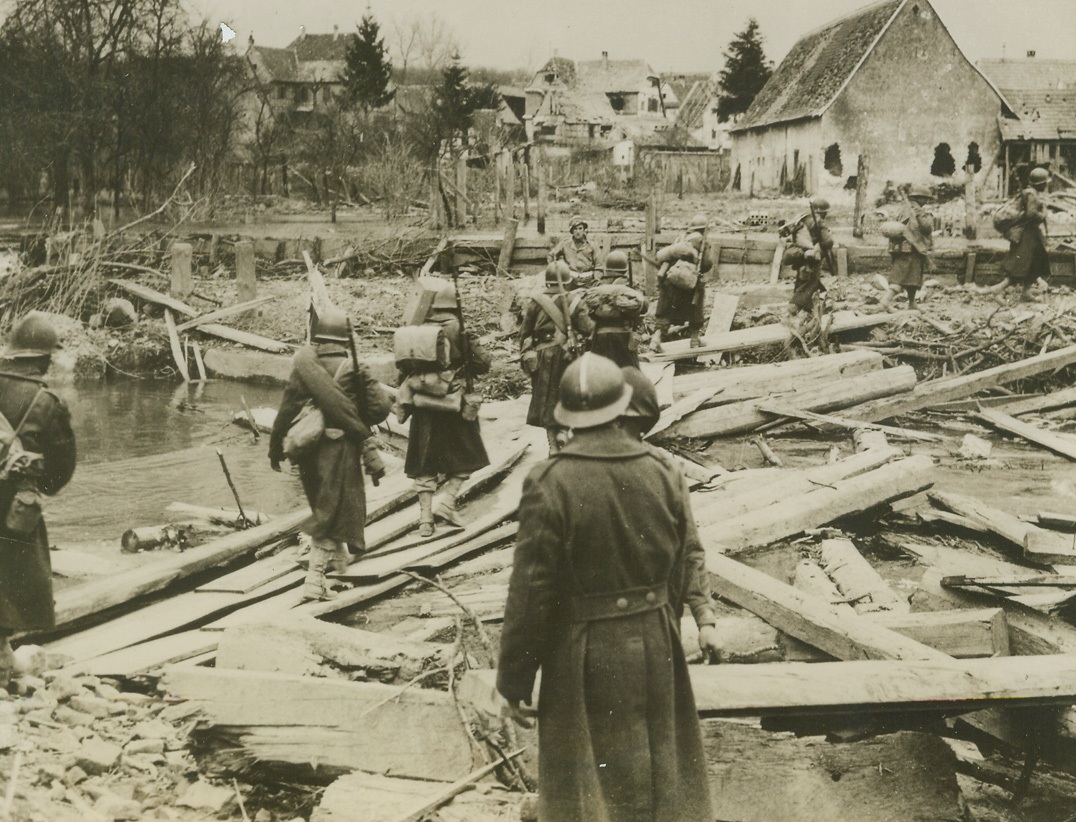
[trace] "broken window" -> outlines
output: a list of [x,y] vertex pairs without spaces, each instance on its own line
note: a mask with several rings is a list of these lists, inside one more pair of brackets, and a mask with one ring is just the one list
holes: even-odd
[[832,176],[837,177],[843,176],[843,167],[839,145],[835,143],[826,148],[824,156],[824,167]]
[[931,175],[941,177],[947,177],[952,176],[956,169],[956,164],[951,152],[951,148],[949,144],[944,142],[937,145],[934,151],[934,158],[930,170]]
[[619,112],[623,111],[625,105],[625,101],[623,95],[611,94],[609,97],[610,104],[614,111]]
[[650,112],[658,112],[658,99],[651,98],[648,102],[648,108]]
[[975,173],[980,172],[982,165],[982,160],[979,150],[978,143],[973,141],[968,146],[968,153],[964,165],[965,169],[970,166]]

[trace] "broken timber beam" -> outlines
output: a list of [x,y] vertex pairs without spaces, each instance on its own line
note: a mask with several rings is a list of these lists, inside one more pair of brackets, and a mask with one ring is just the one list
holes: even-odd
[[876,431],[896,439],[923,442],[942,442],[946,439],[942,436],[899,427],[888,426],[808,411],[774,401],[772,402],[759,403],[757,407],[763,413],[822,426],[832,426],[855,431],[862,430]]
[[901,612],[906,613],[911,609],[907,600],[898,596],[884,581],[875,569],[860,553],[853,543],[846,539],[828,539],[821,542],[821,567],[834,582],[845,600],[859,613],[881,611]]
[[977,413],[976,417],[989,425],[1003,431],[1020,437],[1034,444],[1041,446],[1070,460],[1076,461],[1076,438],[1045,430],[1026,422],[1018,420],[1006,413],[993,409],[984,409]]
[[222,308],[199,316],[178,325],[176,330],[180,333],[209,323],[214,323],[227,317],[242,313],[277,298],[273,295],[254,299],[228,307]]
[[1069,406],[1076,404],[1076,388],[1069,388],[1043,395],[1036,396],[1005,404],[1004,410],[1008,415],[1019,416],[1025,414],[1052,410]]

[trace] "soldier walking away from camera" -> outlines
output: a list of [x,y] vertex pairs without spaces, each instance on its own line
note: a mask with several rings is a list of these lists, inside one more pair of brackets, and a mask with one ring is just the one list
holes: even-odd
[[706,240],[709,224],[705,214],[699,213],[693,217],[685,233],[672,245],[659,252],[658,295],[656,314],[656,329],[650,340],[650,349],[656,353],[662,353],[662,341],[668,339],[672,326],[684,326],[689,333],[691,348],[701,347],[706,297],[705,277],[712,269],[713,263]]
[[[473,472],[489,464],[478,421],[479,397],[469,388],[471,379],[490,371],[491,358],[475,334],[465,331],[456,286],[448,281],[434,296],[424,325],[404,327],[431,330],[445,353],[437,355],[439,361],[399,361],[401,392],[398,399],[405,419],[410,415],[411,421],[405,464],[405,473],[413,479],[420,507],[419,532],[422,537],[433,536],[435,518],[456,525],[462,525],[457,514],[457,499],[461,486]],[[439,475],[446,478],[438,499],[434,499]]]
[[656,389],[653,383],[640,369],[632,367],[623,367],[622,372],[626,383],[632,390],[632,398],[627,408],[619,418],[620,425],[633,439],[640,440],[656,425],[660,418],[660,407]]
[[[332,595],[326,584],[325,572],[344,572],[353,554],[365,551],[366,501],[362,463],[374,479],[384,470],[377,455],[368,448],[372,427],[383,421],[391,410],[391,399],[366,365],[358,362],[354,350],[350,324],[344,311],[333,307],[314,319],[310,344],[298,350],[269,439],[269,458],[272,469],[279,472],[285,456],[297,465],[302,486],[311,508],[311,516],[301,527],[311,538],[308,570],[302,593],[303,601],[331,599]],[[288,436],[306,415],[315,409],[323,415],[324,427],[320,436],[293,448]]]
[[570,236],[563,239],[549,252],[548,262],[565,261],[575,276],[583,284],[589,284],[593,279],[598,263],[596,250],[587,237],[588,223],[576,214],[569,222]]
[[545,290],[540,294],[532,295],[526,305],[519,334],[522,368],[531,377],[532,391],[526,424],[546,429],[550,454],[555,453],[562,443],[564,429],[555,421],[554,413],[560,381],[566,368],[582,351],[582,344],[590,338],[593,324],[583,307],[583,293],[570,291],[574,285],[569,267],[562,260],[548,264],[545,274]]
[[1004,279],[996,285],[982,289],[982,293],[997,293],[1012,285],[1021,286],[1021,301],[1032,301],[1031,287],[1041,278],[1045,281],[1049,276],[1049,260],[1046,247],[1046,210],[1042,195],[1049,182],[1050,174],[1047,169],[1039,167],[1032,170],[1028,177],[1028,184],[1019,195],[1016,206],[1017,213],[1010,225],[1004,226],[1004,236],[1010,243],[1010,249],[1001,263],[1001,269]]
[[14,324],[0,359],[0,411],[7,422],[6,434],[0,433],[0,545],[0,688],[11,680],[15,664],[9,639],[17,633],[52,629],[55,622],[48,537],[41,505],[41,494],[54,495],[70,481],[76,465],[76,446],[67,406],[48,389],[44,379],[54,351],[60,347],[58,334],[45,316],[34,311]]
[[886,307],[901,290],[907,293],[909,309],[916,309],[916,295],[923,285],[926,273],[934,269],[934,263],[930,255],[933,250],[933,216],[925,208],[926,204],[933,201],[933,194],[924,186],[915,186],[910,188],[898,219],[904,226],[902,233],[889,238],[889,246],[892,262],[889,284],[890,289],[883,297],[881,302]]
[[590,351],[610,359],[621,367],[639,365],[637,332],[648,307],[648,301],[645,295],[630,286],[630,263],[626,253],[618,249],[609,253],[600,283],[587,291],[584,299],[587,311],[593,323],[590,341]]
[[826,290],[820,276],[824,261],[829,262],[834,242],[826,221],[830,207],[829,201],[821,197],[813,197],[809,203],[810,211],[782,230],[783,234],[790,237],[790,244],[785,260],[795,273],[794,289],[790,302],[790,311],[794,315],[798,312],[813,313],[817,296]]
[[542,673],[538,708],[539,780],[538,818],[543,822],[635,822],[700,822],[712,820],[702,736],[680,638],[680,616],[685,604],[691,607],[708,653],[716,648],[713,610],[685,479],[658,451],[626,434],[616,422],[630,404],[632,392],[619,368],[606,359],[588,352],[570,366],[563,377],[556,417],[575,434],[562,451],[532,469],[525,482],[519,510],[519,532],[504,619],[497,684],[511,718],[529,727],[534,682],[539,667]]

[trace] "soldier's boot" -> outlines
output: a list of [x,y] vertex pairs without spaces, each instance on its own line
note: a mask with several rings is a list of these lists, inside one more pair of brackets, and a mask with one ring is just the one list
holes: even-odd
[[301,593],[301,601],[321,601],[333,598],[333,594],[327,587],[325,575],[327,565],[335,550],[334,545],[330,541],[314,539],[309,554],[309,563],[307,573]]
[[460,528],[463,524],[457,513],[457,497],[465,478],[461,476],[453,476],[448,478],[434,502],[432,510],[435,519],[441,519]]
[[418,498],[420,510],[419,527],[419,535],[422,537],[431,537],[434,533],[434,519],[432,511],[433,501],[433,491],[418,491]]
[[334,542],[330,553],[326,569],[326,573],[345,573],[353,558],[345,542]]
[[916,298],[918,289],[914,286],[906,286],[905,289],[908,300],[908,306],[909,310],[917,310],[917,302]]
[[5,688],[13,678],[15,674],[16,660],[10,642],[10,635],[0,628],[0,688]]
[[701,329],[693,329],[691,333],[689,347],[692,348],[701,348],[704,344],[701,338]]
[[662,338],[662,329],[658,328],[654,332],[649,341],[649,347],[651,351],[658,354],[663,353]]

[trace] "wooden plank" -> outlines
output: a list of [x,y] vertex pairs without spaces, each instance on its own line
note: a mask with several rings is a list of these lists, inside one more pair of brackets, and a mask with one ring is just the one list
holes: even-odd
[[1036,517],[1039,524],[1049,528],[1057,529],[1071,532],[1076,530],[1076,516],[1053,512],[1039,512]]
[[194,630],[178,634],[162,637],[85,660],[77,661],[63,667],[65,673],[127,678],[155,672],[167,665],[184,661],[215,650],[218,643],[218,634]]
[[667,408],[674,403],[674,382],[675,363],[658,364],[658,363],[640,362],[640,369],[654,385],[658,400],[659,409]]
[[715,293],[705,333],[707,339],[717,334],[729,332],[740,300],[739,295],[733,294]]
[[296,557],[293,552],[285,556],[273,556],[269,562],[257,562],[199,586],[195,590],[202,593],[226,593],[247,594],[296,570]]
[[171,695],[197,702],[204,724],[241,731],[242,754],[238,760],[306,767],[315,764],[319,775],[363,770],[419,779],[452,780],[473,770],[471,742],[462,727],[452,695],[442,691],[267,673],[172,666],[167,670],[161,687]]
[[1056,409],[1076,404],[1076,387],[1073,387],[1043,395],[1039,395],[1005,404],[1004,412],[1012,416],[1020,416],[1025,414]]
[[843,417],[816,413],[795,408],[777,401],[761,403],[757,406],[759,410],[766,414],[822,425],[834,426],[850,430],[868,430],[881,432],[896,439],[923,442],[944,442],[946,437],[901,427],[886,426],[875,423],[866,423],[860,420],[854,420]]
[[[690,348],[688,340],[677,340],[664,344],[664,354],[650,354],[650,360],[656,362],[671,361],[711,354],[726,353],[774,345],[787,344],[793,339],[788,327],[778,323],[732,331],[705,339],[702,348]],[[884,325],[904,318],[913,312],[902,312],[860,316],[850,312],[837,312],[830,321],[826,332],[832,335]]]
[[[199,378],[203,380],[207,379],[208,375],[203,360],[200,346],[197,340],[191,340],[190,343]],[[184,338],[184,344],[186,345],[186,338]]]
[[291,345],[256,334],[236,329],[216,323],[206,323],[199,326],[196,330],[202,333],[257,349],[273,353],[289,353],[294,349]]
[[198,311],[185,303],[168,295],[135,282],[112,278],[108,280],[110,284],[124,291],[145,301],[161,305],[171,309],[177,313],[192,318],[198,316]]
[[275,299],[277,295],[273,295],[255,299],[228,307],[218,309],[182,323],[177,326],[177,331],[181,333],[190,329],[198,327],[208,323],[213,323],[230,316],[244,312]]
[[[926,455],[918,455],[891,463],[855,479],[842,481],[828,487],[819,487],[796,498],[722,522],[707,522],[714,526],[708,538],[714,549],[734,553],[766,545],[827,524],[841,517],[860,512],[913,495],[932,486],[933,461]],[[705,510],[696,517],[709,520],[713,513]]]
[[825,539],[820,544],[821,567],[836,584],[839,591],[858,613],[885,611],[907,613],[911,608],[906,599],[899,596],[891,589],[849,539]]
[[165,322],[168,335],[171,352],[178,371],[184,382],[189,382],[190,378],[185,353],[179,338],[175,321],[172,312],[169,308],[164,308],[164,314]]
[[780,243],[775,248],[771,263],[769,283],[774,286],[778,283],[782,267],[785,246]]
[[[777,395],[779,402],[814,412],[823,412],[857,406],[867,398],[910,392],[916,384],[915,370],[910,366],[903,365],[832,382],[807,384],[799,389]],[[665,433],[665,437],[713,437],[730,436],[759,428],[772,420],[772,416],[760,410],[761,401],[750,399],[699,410],[672,425]]]
[[657,423],[644,435],[644,439],[648,439],[660,433],[684,417],[694,412],[724,389],[719,387],[706,386],[674,403],[662,412]]
[[984,409],[975,416],[986,423],[1003,431],[1014,434],[1034,444],[1039,445],[1070,460],[1076,460],[1076,439],[1069,436],[1048,431],[1016,419],[1010,415],[994,409]]
[[304,250],[303,257],[306,267],[308,281],[311,291],[311,303],[317,315],[324,315],[325,311],[334,305],[330,297],[323,276],[314,263],[308,251]]
[[922,382],[910,394],[871,401],[848,411],[847,417],[874,422],[888,419],[930,406],[961,399],[983,390],[1059,369],[1076,362],[1076,344],[1051,352],[966,375]]

